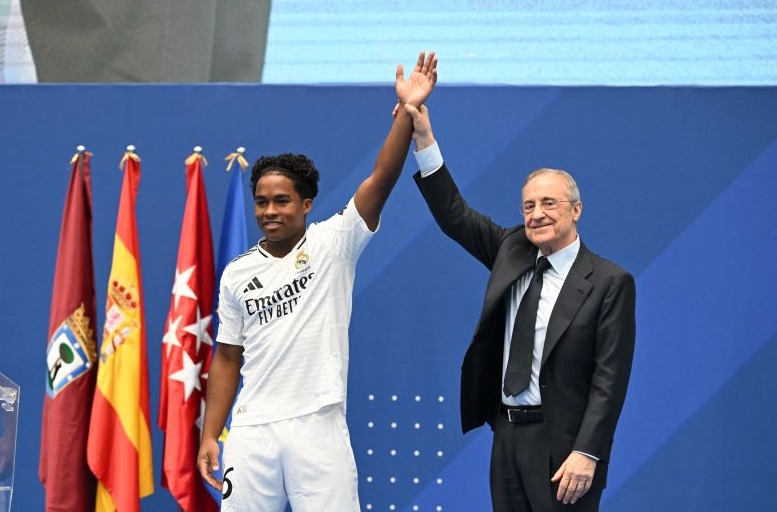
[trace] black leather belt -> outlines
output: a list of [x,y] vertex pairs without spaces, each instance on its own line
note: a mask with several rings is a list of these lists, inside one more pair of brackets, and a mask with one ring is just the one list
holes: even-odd
[[541,405],[509,406],[501,403],[500,408],[500,413],[506,416],[510,423],[524,424],[529,423],[543,422],[543,414]]

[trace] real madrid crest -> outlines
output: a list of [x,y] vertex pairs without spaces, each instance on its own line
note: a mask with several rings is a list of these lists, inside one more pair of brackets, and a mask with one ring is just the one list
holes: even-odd
[[309,262],[309,257],[304,250],[300,250],[297,254],[295,260],[295,268],[300,269],[304,268]]

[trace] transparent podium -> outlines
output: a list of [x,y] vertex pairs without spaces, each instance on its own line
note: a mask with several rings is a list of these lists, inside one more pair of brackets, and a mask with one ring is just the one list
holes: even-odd
[[16,445],[16,436],[18,421],[19,391],[20,387],[0,372],[0,512],[10,512],[14,480],[14,468]]

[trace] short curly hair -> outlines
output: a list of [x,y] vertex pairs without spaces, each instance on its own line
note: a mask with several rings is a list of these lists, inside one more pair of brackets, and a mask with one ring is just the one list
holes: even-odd
[[289,178],[293,183],[295,189],[303,199],[314,199],[318,193],[319,173],[314,164],[306,155],[285,153],[275,156],[261,156],[253,166],[250,180],[252,195],[255,194],[257,183],[262,176],[269,173],[277,173]]

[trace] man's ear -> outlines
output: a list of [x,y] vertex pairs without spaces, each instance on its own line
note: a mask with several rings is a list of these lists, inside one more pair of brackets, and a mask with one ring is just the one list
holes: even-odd
[[575,222],[577,222],[581,216],[582,212],[583,205],[581,201],[579,199],[575,204],[573,210],[573,218]]

